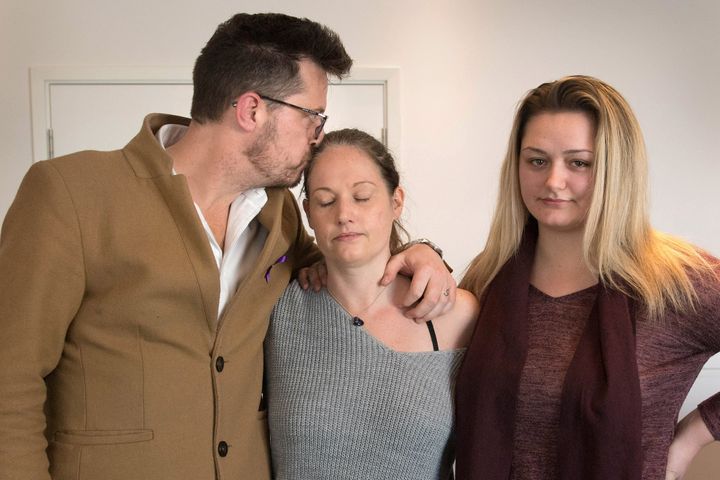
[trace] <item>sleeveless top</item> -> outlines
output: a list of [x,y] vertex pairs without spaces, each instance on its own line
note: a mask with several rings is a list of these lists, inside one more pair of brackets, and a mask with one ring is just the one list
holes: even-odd
[[453,456],[453,393],[456,374],[465,350],[417,352],[396,352],[372,336],[324,290],[318,293],[304,291],[293,281],[274,308],[265,344],[266,384],[270,438],[274,475],[277,480],[444,479],[450,478]]

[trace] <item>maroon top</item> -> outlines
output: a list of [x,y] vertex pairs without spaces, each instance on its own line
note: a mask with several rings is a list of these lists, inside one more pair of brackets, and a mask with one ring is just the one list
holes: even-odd
[[[563,388],[560,396],[556,444],[558,480],[641,480],[643,467],[641,390],[636,351],[636,303],[618,291],[600,286],[570,363],[563,375]],[[475,331],[456,381],[456,471],[458,480],[507,480],[511,476],[520,381],[527,358],[529,339],[529,287],[537,235],[537,222],[528,221],[518,251],[503,266],[487,288]]]
[[[550,297],[531,286],[528,299],[529,327],[527,358],[520,379],[513,447],[512,478],[525,480],[538,479],[552,479],[557,477],[557,461],[556,454],[561,394],[565,375],[599,289],[594,287],[557,298]],[[720,284],[696,283],[699,305],[697,313],[684,316],[668,314],[663,321],[651,323],[640,311],[636,320],[636,352],[642,400],[642,446],[644,457],[642,478],[646,480],[664,479],[668,448],[672,440],[678,413],[685,398],[697,375],[708,358],[720,350]],[[720,393],[700,404],[700,413],[716,439],[720,440]]]

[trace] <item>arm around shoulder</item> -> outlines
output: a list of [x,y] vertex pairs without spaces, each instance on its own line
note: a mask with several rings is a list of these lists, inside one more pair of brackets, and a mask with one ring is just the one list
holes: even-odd
[[720,392],[718,392],[701,403],[697,408],[699,415],[704,423],[704,424],[715,441],[720,441]]
[[403,305],[412,307],[405,312],[406,316],[418,322],[431,320],[445,315],[453,309],[455,298],[456,283],[448,267],[442,259],[436,246],[431,246],[423,243],[413,245],[393,255],[388,262],[380,284],[387,285],[395,278],[398,273],[411,277],[411,285],[403,301]]
[[472,336],[479,313],[480,308],[479,303],[475,295],[468,291],[463,289],[457,289],[456,294],[456,300],[452,310],[433,321],[436,326],[440,343],[445,345],[449,348],[462,348],[468,345]]

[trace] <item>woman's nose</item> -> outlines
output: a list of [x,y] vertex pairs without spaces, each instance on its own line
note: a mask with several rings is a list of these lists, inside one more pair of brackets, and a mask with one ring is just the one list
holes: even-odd
[[564,167],[562,164],[554,163],[548,171],[548,175],[545,182],[548,187],[553,190],[561,190],[565,188],[566,184],[566,172]]
[[353,207],[351,202],[347,200],[341,199],[337,199],[337,220],[339,224],[344,224],[352,220]]

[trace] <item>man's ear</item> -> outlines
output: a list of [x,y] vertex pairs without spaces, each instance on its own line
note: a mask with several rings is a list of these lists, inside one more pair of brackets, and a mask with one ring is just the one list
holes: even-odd
[[253,92],[246,92],[236,99],[234,103],[235,119],[238,125],[243,129],[249,132],[254,131],[258,126],[267,117],[267,110],[260,107],[262,103],[257,93]]

